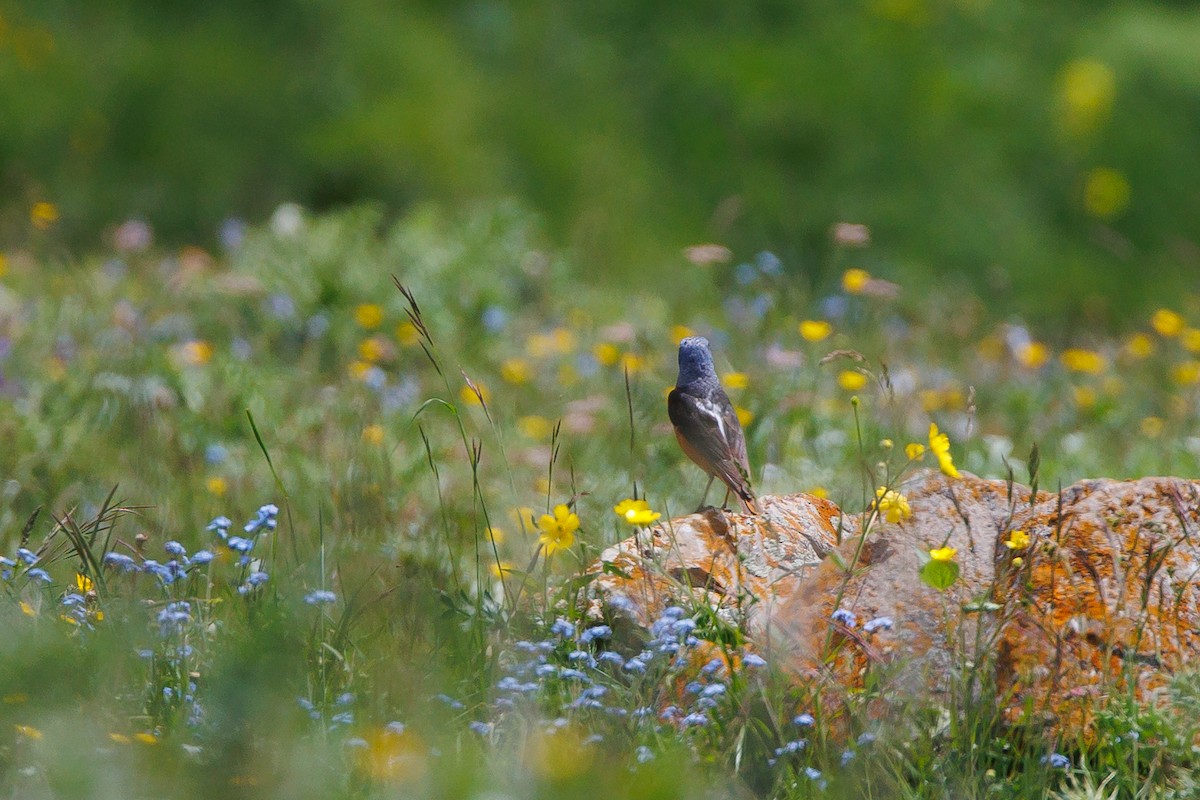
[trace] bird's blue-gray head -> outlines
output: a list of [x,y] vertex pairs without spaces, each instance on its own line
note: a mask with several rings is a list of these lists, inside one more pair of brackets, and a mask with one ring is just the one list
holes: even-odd
[[708,340],[703,337],[686,337],[680,342],[678,358],[679,366],[679,371],[676,387],[682,387],[699,384],[719,386],[719,381],[716,375]]

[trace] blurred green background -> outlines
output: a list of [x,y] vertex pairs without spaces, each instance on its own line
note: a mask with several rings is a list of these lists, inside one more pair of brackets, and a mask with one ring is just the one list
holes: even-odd
[[997,2],[993,0],[805,0],[670,4],[617,0],[602,3],[312,0],[93,3],[0,1],[0,234],[11,248],[37,236],[29,211],[40,200],[61,210],[55,235],[73,247],[93,247],[105,230],[131,216],[149,220],[162,241],[217,246],[222,219],[262,220],[283,200],[321,209],[372,199],[398,212],[421,200],[456,204],[513,196],[543,217],[554,245],[574,249],[580,267],[597,280],[667,287],[681,247],[715,239],[739,252],[774,251],[795,280],[819,290],[833,285],[845,264],[832,263],[830,229],[838,220],[867,223],[876,245],[858,266],[915,288],[963,278],[1010,310],[1057,313],[1063,327],[1082,321],[1112,326],[1195,287],[1200,250],[1200,8],[1190,2]]

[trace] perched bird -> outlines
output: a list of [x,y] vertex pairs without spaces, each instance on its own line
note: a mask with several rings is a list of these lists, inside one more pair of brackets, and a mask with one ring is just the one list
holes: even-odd
[[687,337],[681,341],[678,354],[679,372],[675,388],[668,394],[668,413],[678,441],[685,454],[710,476],[705,492],[705,498],[714,478],[720,478],[731,493],[736,495],[747,513],[758,513],[755,496],[750,486],[750,474],[744,435],[736,413],[715,372],[708,341],[702,337]]

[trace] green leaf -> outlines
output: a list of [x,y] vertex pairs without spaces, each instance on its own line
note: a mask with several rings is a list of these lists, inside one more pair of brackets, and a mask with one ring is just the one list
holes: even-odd
[[931,587],[943,592],[954,584],[959,575],[960,568],[957,562],[931,560],[921,568],[919,575],[922,581]]

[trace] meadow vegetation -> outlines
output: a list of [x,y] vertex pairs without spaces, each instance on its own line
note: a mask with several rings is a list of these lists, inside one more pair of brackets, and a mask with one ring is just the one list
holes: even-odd
[[[987,695],[915,709],[903,719],[831,720],[730,625],[686,601],[665,611],[645,641],[632,649],[574,603],[599,550],[651,521],[692,511],[705,479],[678,451],[664,412],[679,338],[694,332],[710,337],[724,383],[743,421],[758,491],[825,495],[854,515],[876,498],[880,462],[904,466],[936,422],[958,469],[1021,480],[1037,443],[1043,490],[1087,476],[1193,475],[1199,468],[1200,310],[1191,296],[1114,335],[1050,331],[960,289],[918,292],[863,269],[871,251],[869,230],[844,224],[829,232],[829,282],[816,291],[776,254],[695,247],[658,266],[681,290],[678,297],[581,278],[572,254],[549,246],[535,215],[510,202],[455,212],[424,205],[393,221],[369,205],[326,216],[283,205],[267,224],[231,236],[223,252],[159,247],[138,223],[83,258],[67,257],[51,220],[0,261],[0,522],[3,538],[0,658],[0,762],[5,794],[15,797],[753,796],[774,797],[1191,797],[1192,732],[1156,714],[1109,710],[1096,742],[1054,741],[1003,725]],[[1180,678],[1176,701],[1185,709],[1200,703],[1194,680]]]

